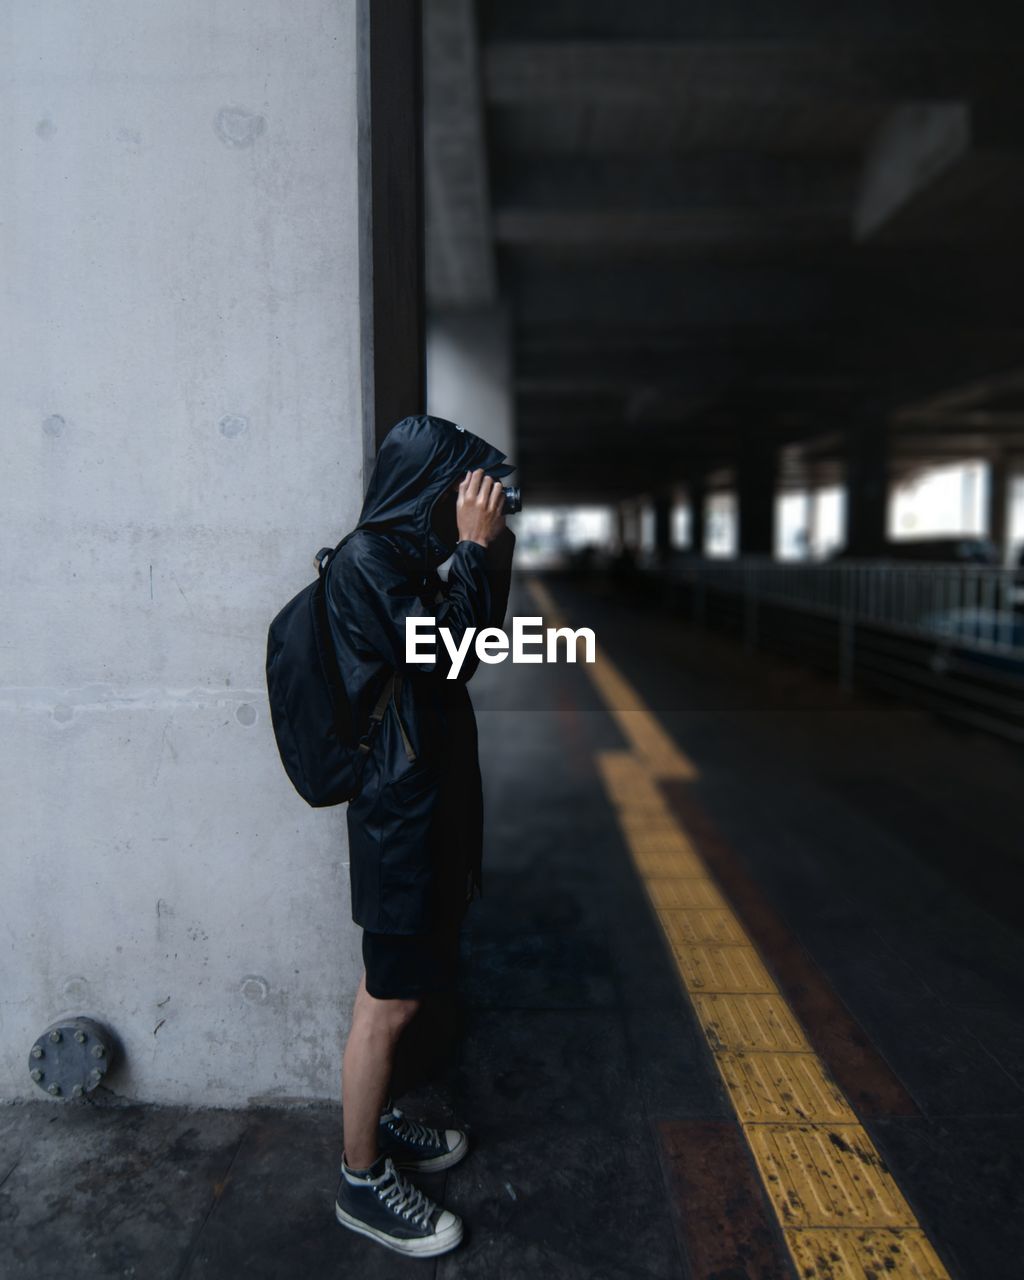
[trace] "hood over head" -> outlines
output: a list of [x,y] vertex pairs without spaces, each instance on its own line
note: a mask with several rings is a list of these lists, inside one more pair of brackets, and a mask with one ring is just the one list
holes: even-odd
[[469,470],[480,468],[496,480],[516,469],[505,462],[506,454],[455,423],[428,414],[406,417],[391,428],[379,447],[357,528],[406,535],[421,548],[426,562],[435,566],[450,556],[455,547],[446,545],[431,526],[432,509],[439,498]]

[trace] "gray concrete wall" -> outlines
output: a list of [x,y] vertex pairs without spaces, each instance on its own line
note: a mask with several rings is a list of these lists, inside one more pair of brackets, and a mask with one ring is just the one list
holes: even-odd
[[109,1087],[132,1099],[217,1105],[338,1096],[341,1049],[361,962],[350,910],[343,810],[311,811],[292,789],[275,750],[264,685],[266,630],[273,613],[313,575],[311,553],[352,526],[361,499],[365,446],[360,259],[367,228],[362,193],[358,0],[173,0],[53,0],[4,6],[0,206],[6,296],[0,382],[4,429],[3,807],[0,1018],[1,1096],[45,1098],[28,1077],[27,1054],[34,1037],[56,1017],[85,1012],[113,1026],[128,1051]]
[[[440,312],[428,315],[426,351],[428,412],[455,422],[482,437],[516,461],[514,450],[515,434],[511,335],[507,313],[499,306],[469,311]],[[514,473],[507,483],[518,483],[518,477]]]

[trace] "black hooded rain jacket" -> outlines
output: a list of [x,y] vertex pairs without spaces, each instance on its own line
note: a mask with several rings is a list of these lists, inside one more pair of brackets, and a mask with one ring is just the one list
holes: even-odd
[[[435,661],[406,664],[406,618],[432,616],[459,644],[467,627],[502,626],[507,605],[514,535],[507,529],[487,548],[465,540],[449,546],[432,521],[435,502],[469,470],[480,468],[496,479],[514,469],[499,450],[445,419],[419,415],[398,422],[381,444],[357,527],[328,565],[325,576],[328,613],[342,678],[359,726],[367,726],[377,700],[393,672],[402,675],[398,698],[387,708],[365,768],[361,793],[347,806],[353,922],[373,932],[409,934],[456,926],[481,884],[483,807],[475,717],[466,684],[479,664],[472,645],[456,679],[446,679],[452,663],[438,631]],[[436,568],[451,556],[446,583]]]

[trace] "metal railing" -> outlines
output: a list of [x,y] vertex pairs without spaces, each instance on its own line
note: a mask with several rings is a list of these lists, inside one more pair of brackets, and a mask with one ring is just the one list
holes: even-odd
[[1015,570],[976,565],[938,565],[926,563],[880,564],[876,562],[850,561],[820,565],[788,564],[747,558],[736,561],[694,561],[671,568],[670,578],[687,583],[698,596],[696,607],[700,614],[700,597],[707,588],[744,598],[749,613],[764,602],[833,618],[850,627],[867,625],[941,642],[959,649],[1024,658],[1024,584]]
[[748,558],[733,561],[687,560],[647,567],[665,603],[701,626],[724,630],[741,638],[747,651],[768,650],[835,676],[847,692],[858,687],[913,702],[938,714],[1024,745],[1024,580],[1018,572],[984,565],[847,561],[810,565]]

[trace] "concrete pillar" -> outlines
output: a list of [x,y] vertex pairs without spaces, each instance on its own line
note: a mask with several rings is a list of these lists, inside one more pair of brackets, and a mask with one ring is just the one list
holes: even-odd
[[622,553],[628,546],[629,531],[625,502],[619,502],[615,508],[616,536],[616,550]]
[[[478,434],[516,461],[514,449],[515,431],[511,331],[507,313],[499,307],[463,312],[446,312],[427,315],[427,412],[455,422]],[[514,474],[507,483],[517,483]]]
[[996,546],[1000,554],[1000,562],[1006,562],[1009,553],[1008,538],[1009,494],[1010,468],[1005,454],[995,454],[990,460],[989,472],[987,533]]
[[653,500],[654,510],[654,525],[655,553],[659,559],[667,559],[672,550],[671,541],[671,527],[674,502],[674,495],[670,492],[657,494]]
[[887,426],[884,411],[877,409],[860,416],[848,428],[846,440],[846,507],[847,517],[846,548],[853,556],[877,557],[883,553],[887,538],[887,514],[889,490],[888,467]]
[[751,436],[746,442],[736,464],[736,473],[739,529],[738,534],[738,555],[771,556],[774,551],[775,492],[777,452],[773,443]]
[[370,127],[368,137],[371,236],[369,250],[372,267],[363,283],[368,297],[364,311],[372,323],[374,376],[372,386],[374,433],[377,445],[400,418],[425,411],[425,316],[422,47],[421,5],[418,0],[389,0],[385,5],[359,0],[365,47],[363,74]]
[[688,480],[688,496],[690,512],[690,549],[693,555],[704,555],[706,520],[706,502],[707,498],[706,479],[702,473],[693,473]]
[[5,961],[0,996],[0,1099],[44,1097],[26,1071],[28,1047],[51,1020],[86,1012],[110,1025],[126,1051],[106,1084],[131,1102],[240,1106],[298,1099],[337,1101],[342,1041],[361,969],[358,929],[351,923],[344,809],[311,810],[292,788],[276,751],[265,687],[266,630],[275,612],[314,577],[313,553],[351,529],[362,503],[364,457],[372,448],[366,245],[365,0],[311,0],[286,8],[277,0],[214,6],[203,0],[141,5],[115,0],[102,4],[11,5],[4,12],[6,58],[0,96],[5,141],[4,264],[8,343],[18,344],[0,379],[0,415],[5,424],[4,680],[0,705],[5,867],[0,912]]
[[[707,513],[707,486],[705,473],[700,470],[692,470],[687,477],[687,498],[689,509],[689,554],[703,559],[705,552]],[[698,575],[690,593],[689,616],[699,624],[703,624],[705,616],[705,593],[703,579]]]
[[641,541],[641,517],[642,503],[637,499],[624,499],[617,504],[617,521],[619,548],[629,550],[635,553],[639,552]]

